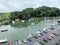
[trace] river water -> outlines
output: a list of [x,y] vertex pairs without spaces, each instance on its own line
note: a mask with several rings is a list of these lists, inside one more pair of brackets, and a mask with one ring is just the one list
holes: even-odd
[[[29,27],[16,28],[18,27],[13,27],[10,25],[4,25],[0,26],[0,40],[3,39],[7,38],[9,41],[19,40],[23,40],[25,38],[30,34],[34,34],[36,31],[41,30],[45,27],[48,26],[48,27],[52,25],[53,24],[57,23],[58,18],[57,20],[57,18],[54,18],[50,19],[52,18],[48,19],[46,18],[37,24],[28,26]],[[1,32],[2,29],[8,29],[8,31],[6,32]]]

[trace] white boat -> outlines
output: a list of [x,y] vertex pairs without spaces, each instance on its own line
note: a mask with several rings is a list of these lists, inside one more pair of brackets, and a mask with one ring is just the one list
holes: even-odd
[[24,41],[23,39],[24,43],[28,42],[24,39]]
[[58,21],[58,24],[60,24],[60,18]]
[[35,32],[38,34],[40,34],[40,31]]
[[32,34],[28,35],[27,39],[28,38],[32,37]]
[[2,39],[4,40],[0,40],[0,43],[5,43],[9,41],[6,39]]
[[48,30],[48,27],[44,27],[46,28],[43,28],[43,31]]
[[8,29],[2,29],[1,32],[9,31],[8,30]]
[[17,42],[21,45],[22,44],[21,41],[19,41]]

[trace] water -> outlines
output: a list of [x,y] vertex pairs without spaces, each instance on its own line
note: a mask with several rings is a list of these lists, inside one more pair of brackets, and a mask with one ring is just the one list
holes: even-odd
[[[3,39],[7,38],[9,41],[19,40],[23,40],[25,38],[30,34],[32,34],[39,30],[41,30],[45,27],[48,26],[48,27],[55,23],[57,23],[57,20],[59,19],[52,18],[54,19],[49,18],[51,19],[46,19],[46,18],[40,22],[39,23],[32,26],[33,25],[31,25],[27,27],[19,28],[15,27],[11,27],[11,25],[4,25],[0,26],[0,40]],[[2,29],[8,29],[8,31],[6,32],[1,32]]]

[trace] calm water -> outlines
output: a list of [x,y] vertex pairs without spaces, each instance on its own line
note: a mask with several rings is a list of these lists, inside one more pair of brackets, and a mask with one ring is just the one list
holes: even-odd
[[[39,23],[32,26],[33,25],[31,25],[27,27],[20,28],[14,27],[16,28],[12,27],[10,26],[12,25],[4,25],[0,26],[0,40],[3,39],[7,38],[9,41],[18,40],[22,40],[28,36],[30,34],[34,33],[39,30],[41,30],[45,27],[47,26],[51,26],[52,24],[57,23],[57,20],[59,19],[54,18],[46,19],[46,18],[40,22]],[[2,29],[8,29],[8,31],[6,32],[1,32]]]

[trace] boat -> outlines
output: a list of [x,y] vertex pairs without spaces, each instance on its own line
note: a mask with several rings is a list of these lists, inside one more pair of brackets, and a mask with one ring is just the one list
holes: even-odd
[[58,21],[58,24],[60,24],[60,18]]
[[28,38],[32,37],[32,34],[31,34],[27,36],[29,37]]
[[44,27],[46,28],[43,28],[43,31],[48,30],[48,27]]
[[9,41],[6,39],[2,39],[4,40],[0,40],[0,44],[7,43]]
[[31,25],[35,25],[34,21],[33,23],[32,21]]
[[1,33],[2,32],[8,31],[8,29],[2,29]]
[[38,34],[40,34],[40,31],[35,32]]
[[25,43],[27,43],[27,40],[25,39],[22,41]]

